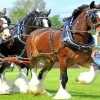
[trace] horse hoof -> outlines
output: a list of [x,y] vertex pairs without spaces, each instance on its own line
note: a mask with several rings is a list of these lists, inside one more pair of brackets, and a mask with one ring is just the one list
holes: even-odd
[[50,96],[52,96],[50,93],[45,90],[42,91],[42,90],[38,91],[37,92],[35,91],[28,91],[28,94],[35,95],[33,96],[37,95]]
[[11,90],[7,90],[3,91],[0,91],[0,95],[10,95],[11,94]]
[[66,90],[68,89],[64,89],[61,85],[58,91],[54,97],[54,99],[70,99],[71,97],[70,93]]
[[19,87],[14,84],[12,90],[13,93],[17,93],[26,94],[28,93],[28,87],[26,86],[27,87],[23,86],[23,89],[21,86]]
[[52,98],[54,99],[71,99],[72,98],[71,95],[61,96],[59,95],[58,97],[57,95]]
[[40,91],[40,94],[46,96],[52,96],[52,94],[51,94],[45,90],[44,91]]
[[85,72],[81,73],[80,74],[76,79],[77,82],[83,84],[89,84],[93,82],[95,78],[95,73],[90,71],[89,72]]
[[78,78],[76,78],[75,81],[78,82],[79,82]]
[[5,94],[11,94],[11,90],[12,91],[10,86],[5,82],[1,83],[0,84],[0,95]]

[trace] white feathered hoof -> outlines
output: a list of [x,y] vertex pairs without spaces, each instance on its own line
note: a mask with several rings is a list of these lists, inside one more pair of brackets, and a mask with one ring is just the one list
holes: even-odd
[[44,89],[44,85],[40,82],[42,81],[37,80],[33,83],[31,82],[30,81],[29,86],[28,94],[36,95],[40,95],[38,94],[46,96],[51,96],[51,94]]
[[57,94],[52,98],[57,99],[68,99],[72,98],[70,94],[65,90],[60,91],[62,90],[58,91]]
[[16,80],[15,81],[13,85],[12,92],[14,93],[18,93],[27,94],[28,92],[28,82],[27,82],[21,78],[19,78]]
[[29,89],[28,94],[31,94],[35,96],[35,95],[39,95],[48,96],[52,96],[50,93],[45,90],[38,90],[36,91],[30,90]]
[[12,91],[11,88],[7,83],[8,82],[0,82],[0,95],[5,94],[11,94]]
[[29,81],[27,75],[26,76],[27,70],[26,68],[22,68],[24,69],[20,69],[20,73],[14,82],[12,90],[13,93],[20,93],[27,94],[28,92],[28,85]]
[[54,97],[54,99],[70,99],[71,97],[71,96],[67,90],[68,89],[64,89],[60,83],[60,87],[57,93]]
[[77,77],[76,80],[78,83],[85,84],[89,84],[93,82],[95,78],[95,73],[93,73],[89,71],[90,72],[84,72],[80,74],[81,75]]
[[51,94],[45,90],[43,91],[41,91],[40,94],[46,96],[52,96],[52,94]]

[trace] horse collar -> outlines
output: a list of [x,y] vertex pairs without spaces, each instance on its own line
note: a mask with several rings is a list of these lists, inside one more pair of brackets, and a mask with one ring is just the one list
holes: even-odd
[[73,39],[72,32],[71,33],[70,28],[67,26],[66,25],[66,30],[64,30],[63,35],[63,42],[64,42],[69,45],[69,46],[78,50],[83,50],[81,51],[86,50],[88,50],[94,47],[95,45],[94,39],[92,35],[91,36],[92,39],[91,40],[88,44],[80,44],[74,41],[76,40]]

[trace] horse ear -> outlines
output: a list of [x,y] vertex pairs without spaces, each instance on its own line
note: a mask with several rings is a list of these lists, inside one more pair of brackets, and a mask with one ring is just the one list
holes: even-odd
[[51,9],[46,13],[47,17],[50,13],[51,11]]
[[34,9],[35,14],[36,13],[36,9]]
[[90,5],[90,7],[91,9],[96,7],[95,2],[96,1],[92,1]]
[[2,14],[5,15],[6,13],[6,9],[5,7],[2,11]]
[[40,13],[36,10],[38,9],[34,9],[35,13],[38,14]]

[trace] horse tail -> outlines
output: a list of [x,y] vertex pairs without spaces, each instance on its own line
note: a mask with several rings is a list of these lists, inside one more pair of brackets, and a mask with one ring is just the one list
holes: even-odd
[[28,37],[26,41],[26,49],[28,58],[30,58],[32,55],[32,50],[30,41],[30,37]]

